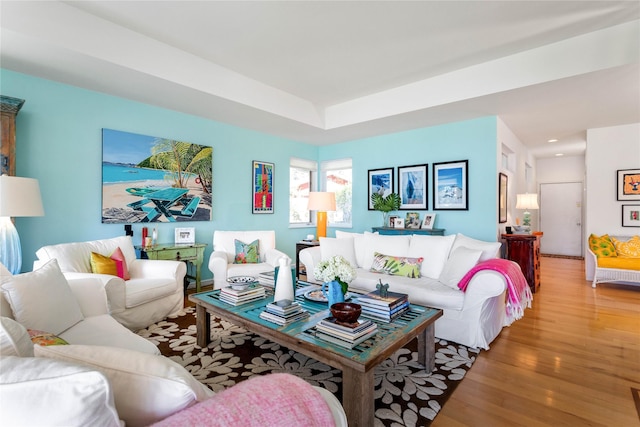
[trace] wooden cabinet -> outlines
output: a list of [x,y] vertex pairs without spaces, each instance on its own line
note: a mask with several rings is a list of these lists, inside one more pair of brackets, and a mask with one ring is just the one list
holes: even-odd
[[540,239],[541,235],[532,235],[502,234],[503,250],[503,254],[504,258],[511,260],[519,264],[532,292],[535,293],[540,286]]
[[140,252],[142,258],[157,260],[176,260],[186,262],[188,267],[193,266],[193,272],[188,269],[184,284],[185,288],[185,293],[188,286],[188,280],[191,279],[195,280],[196,286],[196,292],[201,292],[201,268],[204,258],[204,252],[207,244],[195,243],[196,244],[176,245],[155,245],[146,247],[144,246],[135,246]]
[[401,228],[379,227],[372,227],[372,232],[377,232],[382,235],[409,235],[414,234],[427,235],[431,235],[444,236],[445,229],[436,228],[430,229],[411,229],[407,228],[403,229]]
[[296,258],[295,275],[296,279],[305,281],[307,279],[306,272],[306,267],[300,263],[299,258],[299,252],[304,249],[310,247],[318,246],[320,241],[300,241],[296,243]]

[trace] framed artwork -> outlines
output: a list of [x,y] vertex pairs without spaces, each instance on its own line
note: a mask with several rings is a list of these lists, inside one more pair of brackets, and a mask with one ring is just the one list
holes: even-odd
[[393,176],[394,168],[386,168],[384,169],[376,169],[368,171],[368,210],[374,210],[372,200],[371,202],[371,197],[375,192],[385,197],[393,192],[394,185]]
[[186,142],[102,128],[102,223],[116,224],[118,223],[204,221],[210,221],[212,217],[212,162],[213,148]]
[[395,226],[395,221],[398,217],[399,216],[392,215],[388,217],[388,222],[387,226],[390,228],[394,228]]
[[419,229],[421,225],[419,214],[418,212],[407,212],[405,222],[405,228],[410,229]]
[[423,229],[433,229],[435,221],[436,215],[435,213],[426,213],[424,217],[421,227]]
[[507,175],[499,172],[498,203],[499,223],[507,223],[507,199],[508,179]]
[[195,244],[195,227],[189,227],[187,228],[177,228],[174,230],[175,236],[175,245],[183,244],[187,245],[188,244]]
[[393,228],[404,229],[405,225],[405,222],[403,218],[399,217],[395,217],[394,222],[394,224]]
[[427,209],[427,164],[418,165],[398,167],[398,189],[401,199],[400,210],[406,210]]
[[640,201],[640,169],[617,170],[617,200],[622,201],[632,200],[635,201]]
[[252,163],[253,172],[252,191],[252,214],[270,214],[274,213],[273,187],[274,171],[274,163],[263,162],[254,160]]
[[640,205],[622,205],[622,227],[640,227]]
[[468,210],[468,160],[462,160],[460,161],[446,162],[433,164],[433,210]]

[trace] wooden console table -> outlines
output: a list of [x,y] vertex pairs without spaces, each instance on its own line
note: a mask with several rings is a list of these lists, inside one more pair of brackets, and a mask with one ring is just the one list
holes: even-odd
[[203,262],[205,249],[208,244],[197,243],[193,244],[180,245],[170,244],[162,244],[150,246],[136,246],[136,249],[140,250],[141,258],[157,260],[172,260],[183,261],[194,266],[195,274],[189,274],[189,270],[185,278],[185,292],[188,285],[188,279],[194,279],[196,283],[196,292],[201,292],[201,267]]
[[372,227],[372,232],[377,232],[382,235],[409,235],[413,234],[426,235],[431,235],[444,236],[445,229],[436,228],[430,229],[393,228],[387,227]]
[[540,288],[540,234],[536,235],[510,234],[502,234],[501,238],[504,244],[504,258],[511,260],[519,264],[530,288],[533,294]]

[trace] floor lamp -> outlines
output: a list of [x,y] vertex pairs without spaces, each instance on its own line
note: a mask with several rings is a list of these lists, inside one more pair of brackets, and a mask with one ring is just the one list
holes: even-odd
[[11,176],[7,175],[0,175],[0,262],[13,274],[20,273],[22,262],[21,246],[19,236],[11,218],[16,217],[43,216],[44,212],[38,183],[37,179]]
[[308,211],[317,210],[317,240],[321,237],[326,237],[327,223],[327,211],[336,211],[336,200],[334,192],[310,192],[308,202]]

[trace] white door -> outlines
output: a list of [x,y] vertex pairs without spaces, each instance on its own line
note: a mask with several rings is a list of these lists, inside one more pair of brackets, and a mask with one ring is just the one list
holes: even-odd
[[582,241],[582,218],[583,184],[579,181],[569,183],[553,183],[540,185],[540,228],[544,234],[540,242],[540,252],[546,254],[573,256],[583,256]]

